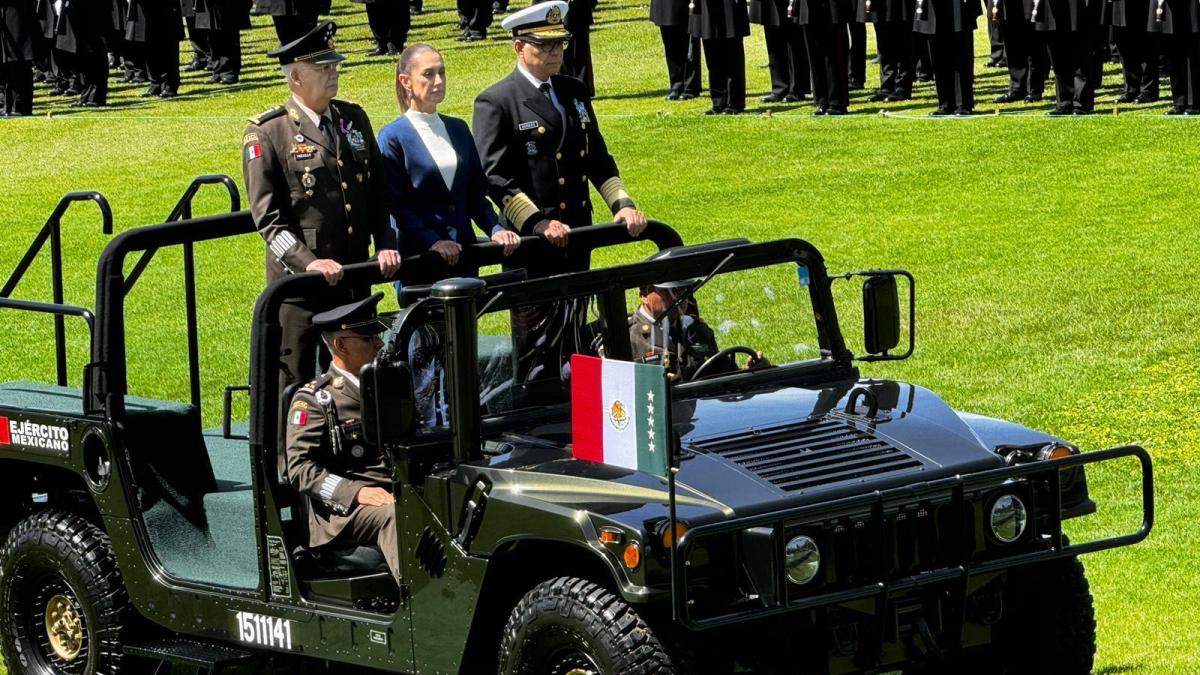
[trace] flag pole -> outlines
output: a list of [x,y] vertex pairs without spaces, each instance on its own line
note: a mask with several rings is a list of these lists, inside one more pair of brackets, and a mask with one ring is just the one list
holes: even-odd
[[663,374],[665,381],[666,400],[665,404],[666,426],[669,443],[667,472],[669,503],[669,523],[671,542],[670,552],[672,604],[672,620],[678,620],[678,594],[680,590],[678,586],[676,554],[678,542],[677,531],[676,491],[677,457],[678,440],[673,427],[672,410],[671,381],[665,368]]

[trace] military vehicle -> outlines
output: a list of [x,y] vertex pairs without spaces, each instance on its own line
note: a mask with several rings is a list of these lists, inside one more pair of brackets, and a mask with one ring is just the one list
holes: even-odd
[[[510,260],[489,242],[465,249],[469,262],[507,267],[497,275],[402,287],[384,351],[361,372],[364,435],[393,458],[401,579],[392,578],[377,547],[306,547],[306,503],[282,476],[282,423],[292,392],[279,390],[279,307],[286,297],[321,297],[331,289],[317,274],[294,275],[265,288],[254,309],[248,383],[229,383],[221,428],[202,424],[194,254],[215,239],[257,236],[248,212],[133,229],[114,236],[98,261],[95,310],[1,297],[2,312],[33,311],[86,320],[92,346],[80,387],[68,387],[62,362],[58,384],[0,383],[0,617],[0,647],[9,675],[110,675],[124,671],[373,670],[410,673],[610,673],[1089,672],[1095,647],[1095,618],[1079,554],[1135,543],[1148,536],[1153,520],[1151,458],[1138,446],[1086,452],[1061,439],[1004,421],[957,411],[920,385],[861,377],[857,363],[903,358],[912,353],[915,303],[911,276],[895,270],[831,276],[818,249],[797,238],[684,245],[674,230],[655,222],[641,238],[661,250],[653,259],[532,280],[520,271],[522,256],[562,255],[532,236]],[[669,383],[673,469],[666,477],[573,458],[568,358],[576,353],[631,360],[630,319],[646,286],[692,279],[691,321],[704,321],[724,347],[704,361],[763,352],[768,367],[704,368]],[[128,293],[152,255],[175,250],[184,260],[188,335],[188,401],[158,400],[133,394],[128,365],[144,347],[127,344]],[[1072,545],[1063,534],[1064,521],[1095,512],[1085,469],[1119,459],[1140,465],[1141,526],[1131,533]],[[862,284],[863,354],[848,350],[835,305],[834,283]],[[632,243],[616,224],[575,230],[570,246],[591,251]],[[513,353],[512,311],[534,305],[546,310],[528,352]],[[343,284],[389,287],[373,263],[347,266]],[[436,266],[436,259],[406,259],[402,276],[415,279]],[[249,393],[249,421],[235,424],[229,401]]]

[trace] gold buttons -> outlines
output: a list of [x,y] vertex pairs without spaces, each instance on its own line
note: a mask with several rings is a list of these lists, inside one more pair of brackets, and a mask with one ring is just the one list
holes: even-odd
[[348,234],[352,235],[354,230],[353,231],[353,227],[348,227],[347,232]]
[[583,207],[587,207],[588,203],[586,199],[581,202],[581,206]]
[[581,177],[581,179],[583,183],[587,183],[588,179],[586,175],[585,175]]
[[337,164],[339,167],[343,167],[344,165],[344,164],[343,160],[339,159],[337,160]]
[[565,178],[561,177],[557,180],[560,185],[564,185],[565,183]]
[[311,171],[311,167],[307,166],[305,166],[304,169],[305,173],[309,173]]
[[559,207],[561,210],[565,210],[567,207],[566,203],[560,203]]
[[545,134],[546,132],[546,128],[544,127],[538,127],[538,133],[541,134]]
[[310,198],[314,196],[314,191],[310,189],[309,189],[305,191],[306,196]]
[[586,152],[585,150],[581,150],[580,153],[580,157],[584,157],[586,156]]
[[352,205],[348,203],[346,204],[345,205],[345,211],[348,212],[348,213],[352,211]]
[[364,178],[362,173],[358,173],[357,176],[357,180],[360,184],[361,183],[363,182]]
[[348,185],[346,182],[342,182],[341,185],[341,186],[343,190],[347,190],[349,186]]
[[513,197],[510,195],[505,195],[502,199],[502,203],[506,206],[510,204],[513,200]]
[[562,158],[562,156],[561,152],[555,154],[556,161],[557,160],[561,160]]

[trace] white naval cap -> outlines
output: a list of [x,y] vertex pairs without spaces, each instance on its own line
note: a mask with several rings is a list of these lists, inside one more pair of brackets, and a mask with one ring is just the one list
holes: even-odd
[[504,30],[511,31],[513,38],[532,42],[564,40],[570,38],[570,33],[564,28],[564,22],[568,12],[568,3],[562,0],[549,0],[512,13],[502,20],[501,25]]

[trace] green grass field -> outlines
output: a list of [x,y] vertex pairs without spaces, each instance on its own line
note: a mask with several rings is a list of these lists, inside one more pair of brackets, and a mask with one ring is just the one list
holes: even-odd
[[[1200,502],[1200,424],[1186,402],[1200,393],[1200,351],[1191,268],[1200,257],[1194,218],[1200,171],[1199,121],[1161,117],[1164,105],[1116,109],[1107,102],[1093,118],[1048,119],[1041,114],[1051,106],[1005,106],[1003,114],[931,121],[932,84],[918,85],[918,100],[886,106],[887,116],[857,91],[847,118],[811,118],[812,104],[759,108],[741,117],[704,118],[707,100],[667,104],[661,46],[645,5],[603,2],[593,35],[600,123],[633,196],[651,216],[675,225],[688,241],[799,236],[816,243],[834,271],[901,266],[917,275],[918,351],[910,361],[864,369],[870,375],[913,381],[936,390],[958,408],[1011,419],[1067,437],[1087,450],[1140,442],[1155,456],[1159,522],[1150,540],[1138,546],[1085,558],[1099,614],[1098,673],[1198,673],[1200,580],[1195,557],[1200,535],[1190,510]],[[188,73],[179,100],[146,102],[130,84],[116,87],[108,110],[79,112],[39,97],[35,119],[0,120],[0,142],[6,155],[0,186],[0,274],[7,276],[61,195],[71,190],[100,190],[113,206],[117,232],[163,220],[194,175],[225,172],[240,181],[239,149],[246,118],[283,101],[287,94],[277,69],[262,56],[275,38],[266,21],[256,17],[254,30],[243,37],[248,67],[239,87],[217,88]],[[206,423],[218,423],[221,388],[247,380],[250,312],[263,281],[263,242],[249,237],[199,247]],[[157,259],[133,293],[130,335],[131,387],[136,394],[185,399],[184,332],[178,256]],[[453,42],[453,7],[439,0],[414,21],[414,38],[444,48],[451,91],[443,112],[469,118],[473,95],[512,69],[511,47],[503,38],[470,45]],[[352,57],[343,70],[342,96],[364,104],[378,129],[396,115],[389,59],[365,59],[369,38],[361,6],[336,0],[340,48]],[[5,379],[53,380],[51,322],[6,312],[0,363]],[[105,243],[94,207],[84,205],[65,217],[68,303],[93,305],[95,260]],[[1091,530],[1130,526],[1128,477],[1113,471],[1092,481],[1107,501]],[[769,89],[760,28],[746,45],[751,102]],[[977,89],[981,109],[1007,85],[1003,71],[985,70],[979,57]],[[49,300],[48,265],[43,257],[15,296]],[[86,357],[86,343],[75,325],[71,345],[73,383]],[[197,215],[225,209],[220,191],[204,192],[197,202]],[[1112,66],[1098,101],[1112,101],[1119,78]],[[986,56],[986,34],[978,31],[976,55]]]

